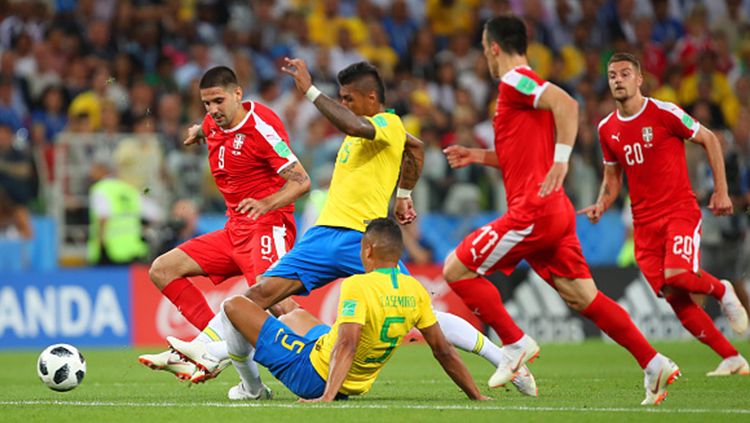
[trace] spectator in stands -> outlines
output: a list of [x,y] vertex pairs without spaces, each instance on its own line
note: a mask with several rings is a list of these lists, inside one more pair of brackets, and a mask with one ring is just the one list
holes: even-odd
[[33,184],[34,180],[34,168],[32,160],[28,152],[20,148],[14,143],[15,139],[11,124],[0,119],[0,192],[4,198],[4,208],[10,211],[5,215],[11,215],[20,236],[29,240],[33,235],[28,205],[32,199],[35,188]]
[[43,128],[46,141],[50,143],[54,143],[56,137],[67,125],[68,121],[68,117],[65,111],[65,102],[64,93],[60,86],[49,86],[43,93],[41,99],[41,108],[32,112],[31,116],[33,125],[39,125]]
[[404,249],[401,260],[406,263],[420,265],[429,264],[434,262],[433,252],[422,236],[419,219],[411,224],[401,226],[403,238]]
[[418,25],[409,15],[408,9],[405,0],[395,0],[391,5],[391,13],[386,15],[383,19],[383,25],[389,37],[391,45],[401,59],[403,60],[407,58],[409,54],[409,46],[412,40],[419,29]]

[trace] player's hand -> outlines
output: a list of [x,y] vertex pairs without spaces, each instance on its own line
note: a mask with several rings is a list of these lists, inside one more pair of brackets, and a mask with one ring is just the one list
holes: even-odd
[[578,211],[577,214],[585,214],[592,223],[595,224],[600,220],[602,216],[605,211],[604,205],[598,202],[594,204],[583,209]]
[[494,399],[492,398],[484,395],[480,395],[480,397],[476,398],[472,399],[474,400],[481,401],[488,401]]
[[414,222],[417,217],[417,213],[414,209],[412,199],[407,197],[408,198],[397,198],[396,200],[394,213],[397,220],[399,224],[404,225]]
[[319,397],[317,398],[309,399],[299,398],[298,401],[300,403],[312,403],[329,402],[333,402],[333,399],[327,399],[323,397]]
[[708,207],[711,212],[716,216],[725,216],[733,214],[733,205],[729,196],[727,192],[715,192],[711,195]]
[[235,210],[240,213],[243,214],[247,213],[248,218],[254,220],[268,212],[272,207],[263,200],[259,200],[251,198],[245,198],[236,206]]
[[464,167],[469,165],[473,163],[471,151],[467,148],[463,146],[457,145],[451,145],[443,150],[444,154],[445,154],[451,168],[456,169]]
[[202,133],[202,128],[199,124],[194,124],[188,129],[188,133],[186,137],[183,142],[184,145],[201,144],[205,142],[205,138]]
[[540,197],[544,197],[558,191],[562,188],[563,183],[568,170],[568,163],[554,162],[541,186],[539,194]]
[[312,79],[305,62],[301,59],[293,59],[286,57],[284,59],[286,65],[281,67],[281,71],[293,77],[297,88],[301,93],[306,93],[312,84]]

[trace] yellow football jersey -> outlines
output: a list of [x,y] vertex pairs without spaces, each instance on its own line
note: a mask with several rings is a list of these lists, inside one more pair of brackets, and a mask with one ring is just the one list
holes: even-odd
[[359,344],[356,350],[352,366],[339,392],[348,395],[355,395],[368,392],[382,368],[392,355],[393,351],[399,346],[404,336],[414,327],[421,329],[434,325],[437,321],[432,309],[429,295],[423,286],[414,278],[400,273],[397,268],[379,269],[363,275],[352,276],[342,281],[337,318],[330,332],[320,337],[310,354],[310,361],[318,373],[327,381],[331,353],[336,342],[340,323],[354,323],[363,325]]
[[315,225],[349,228],[360,231],[364,231],[368,222],[376,218],[387,217],[389,201],[398,180],[403,152],[406,140],[406,132],[399,116],[389,113],[380,113],[372,117],[367,117],[377,131],[373,140],[348,136],[344,140],[338,153],[327,200]]

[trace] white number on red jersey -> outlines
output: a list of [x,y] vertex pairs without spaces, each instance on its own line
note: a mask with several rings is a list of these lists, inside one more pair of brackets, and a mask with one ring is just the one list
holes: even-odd
[[221,145],[219,149],[218,156],[218,165],[220,169],[224,169],[225,165],[225,146]]
[[626,145],[622,148],[624,148],[625,156],[626,163],[631,166],[637,164],[641,164],[644,162],[644,158],[642,148],[640,143],[635,143],[632,145]]

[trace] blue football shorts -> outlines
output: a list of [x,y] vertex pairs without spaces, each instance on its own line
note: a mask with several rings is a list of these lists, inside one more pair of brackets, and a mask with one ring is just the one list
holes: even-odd
[[[340,278],[365,273],[360,257],[361,243],[363,232],[346,228],[323,226],[314,226],[306,232],[293,248],[264,273],[264,276],[300,280],[306,291],[299,295],[307,295],[313,290]],[[403,263],[399,260],[399,268],[403,274],[410,274]]]
[[255,351],[254,360],[268,369],[274,377],[280,381],[297,396],[308,399],[320,397],[324,393],[326,382],[317,372],[310,361],[310,353],[319,337],[330,331],[330,326],[324,325],[319,325],[312,328],[303,337],[297,334],[279,320],[270,316],[264,323],[259,333]]

